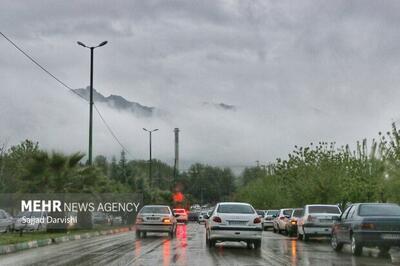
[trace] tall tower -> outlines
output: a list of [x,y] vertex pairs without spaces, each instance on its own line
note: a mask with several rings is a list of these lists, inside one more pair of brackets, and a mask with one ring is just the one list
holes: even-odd
[[175,177],[179,172],[179,130],[180,132],[179,128],[175,128],[174,130],[175,136],[175,156],[174,167]]

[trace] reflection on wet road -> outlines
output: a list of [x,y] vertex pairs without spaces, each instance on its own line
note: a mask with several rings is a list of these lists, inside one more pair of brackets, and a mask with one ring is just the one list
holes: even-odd
[[379,258],[377,250],[367,249],[361,257],[355,258],[351,256],[349,247],[345,247],[343,252],[339,253],[332,251],[327,240],[316,240],[305,243],[292,238],[268,232],[263,232],[262,250],[248,250],[244,243],[226,243],[218,244],[214,249],[207,249],[205,242],[205,234],[204,225],[193,224],[183,225],[178,226],[176,238],[170,240],[166,234],[149,234],[143,239],[135,239],[134,232],[125,233],[109,236],[104,236],[88,239],[72,241],[68,243],[33,249],[0,257],[0,265],[124,265],[149,265],[153,266],[160,265],[166,266],[177,265],[304,265],[393,265],[391,258]]

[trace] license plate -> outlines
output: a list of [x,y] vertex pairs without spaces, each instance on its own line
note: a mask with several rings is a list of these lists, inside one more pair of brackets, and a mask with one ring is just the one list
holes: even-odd
[[247,223],[247,221],[229,221],[229,224],[232,225],[246,225]]
[[159,217],[147,217],[147,220],[159,220]]
[[400,234],[382,234],[382,239],[389,240],[399,240],[400,238]]
[[331,223],[334,222],[330,219],[320,219],[319,221],[323,223]]

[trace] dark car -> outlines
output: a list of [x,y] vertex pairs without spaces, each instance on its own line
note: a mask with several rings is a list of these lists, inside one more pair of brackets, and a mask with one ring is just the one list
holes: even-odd
[[287,235],[291,237],[297,235],[297,222],[303,215],[304,210],[301,208],[295,208],[292,213],[288,223],[286,223],[286,229]]
[[193,221],[197,222],[199,220],[199,216],[200,212],[196,211],[190,211],[188,214],[188,219],[189,221]]
[[387,254],[389,250],[392,246],[400,246],[400,206],[396,204],[384,203],[361,203],[350,205],[342,214],[335,223],[332,228],[331,245],[334,250],[340,251],[345,243],[351,244],[351,250],[353,255],[358,256],[362,254],[363,247],[379,247],[381,254]]

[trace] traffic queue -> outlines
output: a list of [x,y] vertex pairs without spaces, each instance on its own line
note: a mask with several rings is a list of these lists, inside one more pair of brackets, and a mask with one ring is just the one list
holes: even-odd
[[306,205],[302,208],[290,208],[263,210],[256,210],[251,204],[238,202],[221,202],[210,208],[188,211],[181,209],[171,210],[169,206],[157,205],[150,205],[144,206],[137,216],[136,225],[136,233],[138,237],[145,236],[147,232],[166,232],[173,238],[175,234],[178,221],[186,224],[190,220],[205,224],[205,235],[207,246],[211,248],[222,242],[244,242],[248,248],[260,249],[263,236],[262,232],[272,228],[274,233],[284,234],[289,237],[296,238],[301,241],[309,241],[314,238],[328,237],[333,250],[340,252],[345,244],[349,244],[353,255],[358,256],[362,254],[363,247],[377,247],[382,255],[388,253],[391,247],[400,247],[400,206],[393,203],[364,203],[350,204],[343,212],[337,205],[317,204]]

